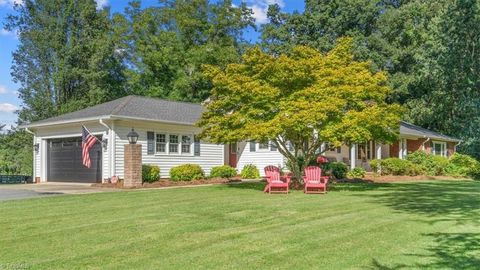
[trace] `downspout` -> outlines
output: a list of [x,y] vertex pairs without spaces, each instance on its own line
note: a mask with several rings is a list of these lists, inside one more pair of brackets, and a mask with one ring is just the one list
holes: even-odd
[[457,146],[461,144],[462,143],[461,139],[459,142],[458,140],[458,143],[454,145],[454,153],[458,152],[457,151]]
[[113,129],[104,122],[103,119],[99,119],[99,123],[103,126],[107,128],[109,138],[108,141],[107,147],[108,151],[108,155],[109,177],[111,177],[114,175],[114,171],[112,167],[113,161],[112,162],[113,157],[113,153],[112,148],[113,150]]
[[427,138],[422,144],[422,149],[425,153],[425,142],[426,144],[429,140],[430,142],[430,139],[432,138],[428,137]]

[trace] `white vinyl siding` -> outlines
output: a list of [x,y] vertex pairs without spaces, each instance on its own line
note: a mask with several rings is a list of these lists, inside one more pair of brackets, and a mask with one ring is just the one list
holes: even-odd
[[[269,149],[261,149],[261,151],[250,151],[250,142],[242,142],[237,144],[239,149],[238,154],[237,171],[240,173],[244,166],[250,164],[254,164],[259,170],[261,176],[264,176],[264,168],[269,165],[279,166],[284,167],[285,165],[284,158],[282,154],[278,151],[272,151]],[[257,142],[256,149],[259,150],[259,145]]]
[[[198,128],[193,126],[169,124],[135,121],[136,122],[118,121],[115,122],[116,144],[116,175],[123,179],[124,169],[124,145],[129,143],[125,135],[133,128],[139,135],[138,144],[142,144],[142,164],[158,165],[160,169],[160,174],[162,178],[169,178],[169,172],[172,167],[188,163],[200,165],[208,176],[212,167],[216,166],[220,166],[224,164],[224,146],[200,141],[200,155],[196,156],[193,152],[193,135],[199,132]],[[171,135],[178,135],[178,151],[175,155],[171,153],[147,155],[147,131],[154,132],[156,135],[161,134],[165,134],[167,139],[167,144],[166,149],[169,149],[168,143]],[[190,153],[181,153],[182,143],[182,136],[186,136],[190,137]]]

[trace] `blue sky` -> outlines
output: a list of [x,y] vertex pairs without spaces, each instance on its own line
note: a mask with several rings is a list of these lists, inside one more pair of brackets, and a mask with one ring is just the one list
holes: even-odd
[[[18,39],[15,33],[8,32],[3,29],[4,20],[7,15],[13,12],[12,6],[15,2],[21,4],[23,0],[0,0],[0,124],[14,125],[17,119],[15,111],[21,107],[22,103],[17,94],[18,85],[14,83],[11,77],[10,72],[12,61],[12,53],[16,48],[18,44]],[[266,13],[268,5],[276,3],[280,5],[284,11],[289,12],[296,10],[303,10],[303,1],[299,0],[243,0],[253,10],[257,25],[260,25],[266,22]],[[109,6],[113,12],[122,12],[129,2],[128,0],[96,0],[98,7]],[[245,38],[251,42],[255,42],[259,34],[252,30],[245,32]],[[155,5],[159,2],[156,0],[142,0],[142,6],[150,6]],[[234,0],[234,4],[239,4],[241,0]]]

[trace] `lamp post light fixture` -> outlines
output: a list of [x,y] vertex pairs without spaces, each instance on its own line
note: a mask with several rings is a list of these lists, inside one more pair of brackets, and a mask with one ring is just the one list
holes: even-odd
[[103,149],[106,151],[108,147],[108,140],[107,138],[103,138],[101,142]]
[[129,144],[136,144],[139,136],[137,132],[135,132],[133,128],[132,128],[130,132],[127,135],[127,139],[128,137]]

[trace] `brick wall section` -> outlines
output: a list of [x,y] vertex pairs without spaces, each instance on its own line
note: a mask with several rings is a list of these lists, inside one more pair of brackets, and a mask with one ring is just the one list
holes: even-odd
[[456,143],[452,142],[447,142],[447,153],[448,157],[452,156],[455,152],[455,147]]
[[124,187],[138,187],[142,185],[142,159],[141,144],[125,144],[124,147]]
[[425,140],[426,139],[419,139],[415,140],[411,139],[407,139],[407,154],[412,153],[419,150],[423,150],[422,147],[422,145]]
[[399,154],[399,142],[398,141],[394,142],[394,143],[390,145],[390,157],[394,157],[398,158]]

